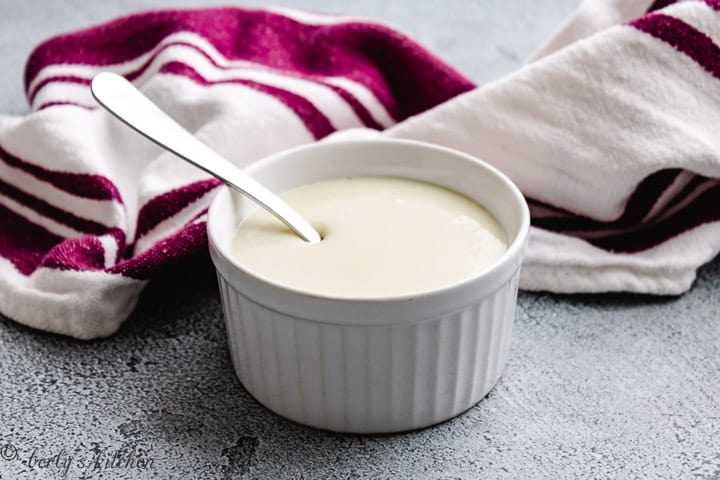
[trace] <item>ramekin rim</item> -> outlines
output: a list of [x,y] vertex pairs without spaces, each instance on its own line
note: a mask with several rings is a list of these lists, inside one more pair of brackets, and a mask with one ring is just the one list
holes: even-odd
[[[340,143],[353,144],[381,143],[412,146],[439,151],[448,154],[462,157],[467,160],[480,164],[488,170],[507,187],[515,198],[521,210],[520,226],[511,243],[499,258],[489,267],[461,280],[435,288],[414,292],[388,295],[356,296],[324,294],[284,285],[245,267],[221,246],[221,242],[215,240],[212,225],[217,216],[216,211],[223,195],[229,195],[231,187],[223,185],[214,197],[208,210],[207,221],[208,240],[214,250],[228,265],[257,282],[287,294],[296,295],[310,299],[336,302],[369,303],[375,304],[414,301],[435,296],[441,297],[449,292],[460,289],[485,278],[491,278],[522,254],[529,233],[530,215],[527,203],[519,188],[502,172],[492,165],[467,153],[447,147],[427,142],[404,139],[372,138],[370,139],[353,139],[311,143],[283,150],[262,159],[248,166],[245,171],[251,175],[253,169],[263,163],[276,161],[281,158],[308,149],[323,148],[327,145]],[[506,279],[498,283],[499,287]]]

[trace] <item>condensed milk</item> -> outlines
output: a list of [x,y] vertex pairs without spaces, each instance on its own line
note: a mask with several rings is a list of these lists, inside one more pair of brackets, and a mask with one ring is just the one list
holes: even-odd
[[234,234],[232,252],[240,263],[254,273],[283,286],[321,295],[356,297],[370,297],[412,294],[451,285],[474,276],[492,266],[507,250],[507,240],[503,230],[496,220],[485,208],[463,195],[433,184],[398,177],[368,177],[360,176],[328,180],[301,186],[281,194],[282,198],[308,220],[323,236],[322,242],[311,244],[303,241],[269,213],[259,208],[241,223]]

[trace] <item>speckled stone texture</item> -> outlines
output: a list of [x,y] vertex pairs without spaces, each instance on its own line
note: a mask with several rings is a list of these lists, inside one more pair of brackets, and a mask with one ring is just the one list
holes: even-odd
[[[538,478],[720,478],[720,302],[720,260],[703,268],[692,292],[676,299],[625,295],[571,296],[521,293],[508,367],[502,380],[489,396],[465,414],[439,426],[402,435],[375,437],[343,436],[305,428],[274,415],[252,400],[235,378],[230,364],[215,277],[206,256],[152,284],[143,295],[137,310],[118,335],[106,340],[85,343],[34,331],[0,319],[0,479],[48,479],[63,478],[168,479],[412,478],[417,479]],[[573,9],[576,0],[407,2],[398,0],[362,0],[346,6],[338,0],[296,0],[277,3],[316,10],[346,12],[384,19],[414,36],[477,81],[485,82],[510,71]],[[182,0],[105,2],[0,0],[0,112],[23,113],[27,110],[21,88],[23,62],[33,45],[49,35],[149,6],[200,5]]]

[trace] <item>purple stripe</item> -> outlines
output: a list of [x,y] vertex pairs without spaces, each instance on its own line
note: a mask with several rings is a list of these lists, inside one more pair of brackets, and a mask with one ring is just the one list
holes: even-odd
[[139,210],[138,217],[136,238],[140,238],[162,221],[175,215],[182,210],[208,193],[223,183],[216,179],[210,179],[196,182],[180,188],[175,189],[153,198],[149,201]]
[[473,88],[473,84],[447,65],[403,35],[379,24],[355,22],[336,25],[306,25],[281,15],[264,11],[233,8],[155,11],[127,17],[89,29],[57,37],[45,42],[32,53],[26,68],[26,87],[44,66],[61,63],[86,64],[100,66],[131,60],[149,51],[170,34],[182,31],[191,31],[207,39],[228,59],[240,59],[306,75],[343,76],[366,86],[395,118],[406,118]]
[[[366,127],[380,130],[383,128],[372,116],[365,106],[350,93],[341,87],[326,82],[323,78],[316,75],[309,75],[288,71],[272,72],[285,76],[293,77],[317,83],[331,89],[347,103],[353,110]],[[224,71],[233,70],[233,68],[224,66],[219,64],[204,50],[193,44],[185,42],[170,42],[156,52],[139,68],[125,75],[126,78],[131,81],[143,74],[161,52],[172,46],[182,46],[193,49],[205,57],[213,66]],[[65,81],[64,79],[58,78],[58,81]]]
[[669,44],[679,51],[685,54],[701,66],[714,77],[720,78],[720,49],[709,36],[684,22],[676,18],[664,14],[654,13],[643,16],[629,23],[631,26]]
[[677,0],[655,0],[650,6],[647,10],[646,13],[654,12],[654,11],[662,9],[673,4],[677,2]]
[[720,204],[720,184],[701,194],[690,204],[672,216],[662,221],[632,232],[627,232],[597,239],[589,239],[588,242],[598,247],[609,251],[621,253],[634,253],[654,247],[676,236],[706,223],[720,220],[720,208],[716,207]]
[[209,207],[202,210],[195,215],[189,220],[188,220],[187,224],[191,224],[193,222],[197,220],[204,215],[205,215],[208,213],[209,209]]
[[52,184],[59,189],[79,197],[97,200],[114,200],[122,204],[120,193],[112,182],[104,176],[89,174],[81,174],[49,170],[25,161],[11,154],[0,146],[0,160],[10,166],[21,170],[26,173],[31,175],[38,179]]
[[[720,210],[714,207],[720,204],[720,183],[700,194],[691,202],[680,209],[671,216],[658,221],[651,221],[644,225],[637,224],[626,226],[629,230],[596,238],[584,238],[587,242],[605,250],[620,253],[633,253],[652,248],[682,233],[709,222],[720,220]],[[656,218],[661,217],[663,213],[668,212],[710,179],[697,175],[659,212]],[[551,222],[545,222],[546,218],[533,218],[533,224],[541,228],[565,232],[552,228]],[[597,222],[593,230],[600,230],[618,227],[610,222]],[[554,207],[549,207],[555,211],[566,213],[570,216],[574,214]],[[541,202],[529,199],[529,203],[541,205]],[[583,238],[583,235],[576,232],[576,236]],[[593,229],[585,229],[592,233]]]
[[59,82],[81,84],[89,86],[92,80],[72,75],[60,75],[58,76],[49,77],[44,79],[35,86],[28,94],[29,103],[33,102],[39,90],[49,83]]
[[325,115],[321,112],[309,101],[300,95],[275,87],[244,79],[236,79],[216,81],[210,81],[201,76],[198,72],[189,66],[179,62],[170,62],[161,68],[160,72],[184,76],[203,86],[223,84],[240,84],[269,95],[282,102],[295,113],[315,139],[320,139],[336,131]]
[[1,180],[0,181],[0,193],[12,199],[26,207],[44,216],[52,219],[57,222],[65,225],[83,233],[102,234],[108,232],[108,227],[93,221],[79,217],[67,211],[60,209],[37,197],[27,193]]
[[[341,87],[331,84],[315,76],[301,74],[294,72],[279,72],[280,75],[298,78],[314,82],[332,90],[347,103],[366,127],[380,130],[383,128],[372,116],[365,106],[350,93]],[[126,78],[131,81],[142,75],[162,51],[172,46],[180,45],[193,49],[201,54],[217,68],[227,71],[233,69],[219,64],[203,50],[195,45],[185,42],[172,42],[165,45],[151,56],[141,67],[126,74]],[[63,75],[61,76],[47,77],[33,88],[28,95],[31,103],[42,88],[51,83],[59,82],[89,85],[92,80],[74,76]],[[73,102],[63,101],[51,101],[41,105],[35,110],[41,110],[49,106],[62,105],[73,105],[88,109],[93,109],[97,107],[90,107]]]
[[[297,78],[320,84],[331,89],[347,102],[366,127],[376,129],[382,129],[382,126],[378,124],[364,105],[351,94],[342,88],[326,82],[320,77],[316,75],[309,75],[296,72],[287,71],[275,72],[271,70],[274,73],[285,76]],[[143,74],[161,52],[169,47],[178,45],[193,49],[202,55],[214,66],[219,69],[226,71],[230,71],[234,69],[233,67],[227,67],[219,64],[204,50],[193,44],[185,42],[170,42],[153,54],[142,66],[135,70],[126,74],[125,77],[131,81]],[[57,81],[63,81],[61,78]],[[179,63],[186,64],[175,60]]]
[[[177,41],[168,43],[156,51],[139,67],[131,71],[124,74],[127,79],[132,81],[141,76],[151,65],[159,55],[169,48],[175,46],[183,46],[194,50],[201,54],[216,67],[224,70],[228,69],[218,64],[202,49],[193,44],[187,42]],[[30,89],[27,93],[28,99],[32,102],[40,90],[48,84],[57,82],[64,83],[72,83],[86,85],[91,85],[91,79],[70,75],[59,75],[47,77]]]
[[105,268],[105,260],[104,249],[101,243],[97,237],[89,236],[85,236],[77,238],[68,239],[60,243],[47,253],[39,266],[50,268],[65,270],[92,271],[97,270],[101,270]]
[[707,177],[696,175],[681,189],[681,191],[674,196],[663,208],[658,214],[659,216],[675,207],[690,196],[695,190],[709,180]]
[[[655,0],[647,10],[646,12],[649,13],[659,10],[674,4],[679,3],[679,0]],[[713,9],[720,10],[720,0],[705,0],[705,3]]]
[[187,225],[177,233],[157,243],[146,251],[107,270],[111,273],[117,273],[134,279],[148,279],[161,273],[165,270],[180,263],[190,255],[207,252],[207,243],[206,222],[201,222]]
[[356,97],[346,90],[338,86],[324,82],[318,82],[331,89],[349,105],[362,122],[365,127],[378,130],[382,130],[383,126],[379,124],[367,109]]
[[125,231],[118,228],[114,228],[106,233],[110,235],[114,238],[117,245],[117,252],[113,263],[119,263],[120,259],[125,257],[126,255],[130,255],[131,253],[127,248]]
[[[317,75],[312,75],[289,71],[283,71],[279,72],[273,72],[281,75],[303,79],[317,83],[331,89],[347,102],[367,128],[382,129],[362,103],[357,100],[354,96],[342,88],[326,82],[323,78]],[[166,48],[172,45],[182,45],[193,49],[200,53],[212,64],[217,68],[227,71],[233,69],[230,67],[226,67],[219,64],[206,52],[195,45],[184,42],[173,42],[161,49],[139,69],[128,74],[127,78],[131,80],[141,75],[149,66],[157,55]]]
[[675,181],[681,170],[677,169],[667,169],[656,172],[647,177],[640,183],[629,197],[624,210],[618,219],[611,221],[600,221],[564,210],[534,199],[529,199],[530,203],[544,207],[565,215],[560,217],[533,218],[533,222],[536,226],[549,230],[567,232],[601,230],[607,229],[628,228],[638,224],[650,211],[664,191]]
[[78,107],[82,108],[86,110],[94,110],[98,108],[97,106],[92,106],[86,105],[71,101],[48,101],[50,102],[45,102],[33,109],[36,111],[40,111],[50,107],[61,106],[71,106]]
[[38,266],[47,252],[51,250],[56,244],[60,243],[63,239],[40,226],[31,222],[0,204],[0,223],[2,227],[0,231],[0,255],[10,261],[18,271],[25,275],[31,274]]
[[[331,89],[350,105],[350,106],[366,127],[378,130],[382,130],[382,126],[378,124],[364,105],[348,91],[343,88],[337,86],[326,82],[316,75],[305,75],[295,72],[284,71],[282,72],[272,72],[285,76],[298,78],[317,83]],[[143,74],[161,52],[167,48],[178,45],[193,49],[204,57],[216,68],[227,71],[234,69],[231,67],[226,67],[216,62],[206,51],[191,43],[183,42],[171,42],[164,46],[156,52],[139,68],[125,75],[128,80],[133,80]]]
[[[105,268],[105,257],[103,245],[96,236],[86,236],[69,239],[65,239],[52,233],[0,204],[0,224],[4,225],[0,233],[0,255],[10,261],[21,274],[30,275],[39,267],[53,268],[67,270],[99,270]],[[125,235],[120,229],[115,228],[108,231],[115,239],[118,244],[118,253],[122,251]]]

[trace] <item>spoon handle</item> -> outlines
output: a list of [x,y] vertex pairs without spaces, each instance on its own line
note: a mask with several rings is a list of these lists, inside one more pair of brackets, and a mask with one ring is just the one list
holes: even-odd
[[123,122],[144,136],[170,152],[223,181],[228,185],[240,191],[274,215],[304,240],[313,243],[319,242],[321,238],[318,232],[299,214],[280,198],[195,137],[166,114],[123,77],[114,73],[104,72],[94,76],[91,85],[91,91],[98,103]]

